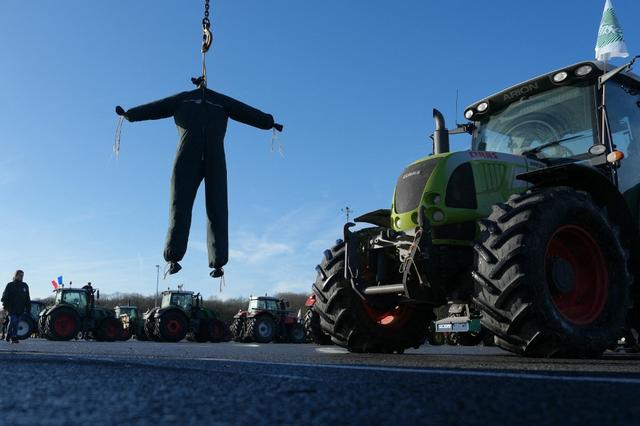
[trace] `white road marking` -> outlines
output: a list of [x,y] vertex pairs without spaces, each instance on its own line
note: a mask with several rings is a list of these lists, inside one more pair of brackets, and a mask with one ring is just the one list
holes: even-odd
[[345,354],[349,353],[348,350],[340,347],[319,347],[321,348],[316,348],[315,351],[320,353],[337,354]]
[[477,377],[528,380],[574,382],[587,382],[596,383],[640,385],[640,377],[636,378],[578,375],[575,376],[563,374],[562,375],[550,373],[546,374],[522,372],[517,372],[478,370],[462,370],[427,368],[409,368],[393,367],[371,366],[358,366],[350,365],[328,364],[291,363],[242,360],[234,360],[219,358],[194,358],[195,360],[246,364],[279,366],[298,367],[305,367],[317,369],[322,368],[326,369],[368,371],[421,374],[430,375]]

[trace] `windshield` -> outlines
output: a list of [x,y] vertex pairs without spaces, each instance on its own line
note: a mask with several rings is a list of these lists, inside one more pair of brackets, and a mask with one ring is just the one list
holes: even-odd
[[594,89],[590,84],[580,86],[564,86],[524,98],[491,115],[486,120],[475,123],[477,128],[474,137],[474,149],[482,151],[493,151],[521,155],[527,151],[535,150],[530,154],[542,159],[547,158],[563,158],[576,157],[586,153],[594,143],[593,121],[594,117]]
[[116,316],[124,315],[125,314],[129,316],[129,318],[135,319],[137,316],[137,309],[132,307],[118,307],[116,310]]
[[56,302],[62,302],[74,305],[81,310],[86,309],[87,305],[87,296],[86,292],[82,291],[64,291],[58,293],[56,297]]
[[171,296],[171,305],[178,306],[185,310],[191,310],[193,297],[191,293],[172,293]]

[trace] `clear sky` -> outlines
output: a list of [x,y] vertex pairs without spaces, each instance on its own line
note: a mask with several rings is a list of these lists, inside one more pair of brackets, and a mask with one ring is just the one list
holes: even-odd
[[[273,114],[286,128],[280,139],[285,148],[285,158],[270,152],[271,133],[232,123],[225,138],[229,173],[230,262],[225,269],[227,287],[219,294],[218,283],[208,276],[202,187],[196,202],[189,248],[180,273],[160,282],[161,289],[183,283],[190,289],[222,298],[288,291],[308,292],[323,250],[339,237],[344,217],[340,209],[348,204],[357,214],[389,206],[396,178],[407,163],[430,153],[431,108],[440,107],[451,126],[455,121],[456,89],[459,93],[458,122],[466,105],[512,84],[593,56],[604,0],[473,1],[297,0],[211,0],[213,47],[208,57],[209,87]],[[115,159],[111,152],[116,125],[115,104],[127,108],[192,88],[189,78],[199,75],[202,1],[112,0],[106,2],[73,0],[32,2],[5,0],[0,7],[0,130],[0,276],[8,282],[16,268],[24,269],[33,297],[44,297],[51,292],[50,280],[61,274],[78,285],[91,281],[105,293],[126,292],[154,293],[157,263],[164,267],[162,254],[168,218],[169,179],[178,136],[172,119],[124,124],[120,159]],[[640,15],[640,3],[634,0],[613,1],[631,55],[640,53],[640,28],[633,19]],[[470,140],[463,136],[455,140],[454,149],[464,149]]]

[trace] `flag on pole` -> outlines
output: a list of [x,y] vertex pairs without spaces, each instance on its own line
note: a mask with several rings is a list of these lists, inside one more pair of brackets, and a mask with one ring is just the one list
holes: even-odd
[[57,282],[56,280],[52,280],[51,282],[54,288],[54,289],[58,289],[58,287],[59,287]]
[[63,278],[62,276],[58,276],[57,281],[59,285],[62,285],[63,283]]
[[623,37],[622,29],[619,23],[610,0],[606,0],[598,34],[595,50],[597,60],[606,61],[613,57],[625,57],[629,56]]

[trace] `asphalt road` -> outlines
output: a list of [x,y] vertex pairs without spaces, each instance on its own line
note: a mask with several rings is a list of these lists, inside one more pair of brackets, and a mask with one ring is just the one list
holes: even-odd
[[400,424],[581,424],[635,424],[640,415],[637,397],[640,391],[640,357],[612,352],[599,360],[546,360],[519,358],[495,348],[433,347],[428,346],[399,355],[374,355],[352,354],[334,346],[223,343],[217,344],[136,342],[53,342],[31,338],[16,345],[0,343],[0,381],[5,386],[0,401],[0,424],[14,425],[29,424],[149,424]]

